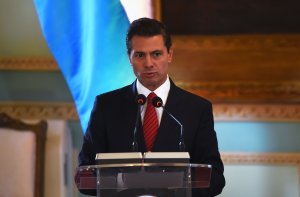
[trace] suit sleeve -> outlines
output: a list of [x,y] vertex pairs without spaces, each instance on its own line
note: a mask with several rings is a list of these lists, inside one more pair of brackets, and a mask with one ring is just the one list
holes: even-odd
[[83,145],[78,157],[79,166],[90,165],[95,165],[95,157],[97,153],[102,152],[106,152],[107,147],[106,136],[104,119],[103,112],[103,108],[101,105],[101,96],[97,96],[91,114],[87,130],[86,131],[83,138]]
[[[78,159],[79,166],[94,165],[95,165],[95,157],[97,153],[101,152],[105,152],[106,148],[106,141],[105,126],[103,114],[103,109],[101,106],[101,98],[99,95],[95,100],[92,112],[90,118],[87,130],[86,131],[83,138],[83,143],[82,148],[79,154]],[[94,189],[79,189],[80,193],[87,194],[87,195],[96,196],[96,190]],[[75,182],[78,177],[77,173],[75,176]]]
[[[222,162],[218,148],[218,145],[216,133],[214,129],[214,123],[211,103],[207,102],[202,111],[201,116],[201,120],[198,129],[196,139],[195,146],[192,152],[192,163],[196,163],[211,164],[212,166],[212,170],[210,188],[206,189],[197,190],[193,191],[193,196],[204,196],[206,197],[215,196],[221,193],[223,188],[225,185],[225,179],[223,174],[224,170],[223,162]],[[198,195],[194,195],[195,192]]]

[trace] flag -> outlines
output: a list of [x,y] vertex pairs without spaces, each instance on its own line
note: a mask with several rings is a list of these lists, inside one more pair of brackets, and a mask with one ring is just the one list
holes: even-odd
[[[129,19],[133,20],[140,17],[145,16],[151,17],[151,13],[144,13],[138,12],[138,16],[131,15],[137,10],[149,10],[150,0],[110,0],[34,0],[35,5],[43,34],[52,53],[68,85],[74,100],[80,120],[83,131],[87,128],[89,118],[96,95],[118,88],[131,83],[135,78],[127,56],[125,39],[127,30],[130,24]],[[128,10],[127,14],[124,8]]]

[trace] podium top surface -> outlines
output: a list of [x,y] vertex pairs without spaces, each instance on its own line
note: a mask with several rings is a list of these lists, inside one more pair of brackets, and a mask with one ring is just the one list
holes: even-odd
[[143,167],[172,167],[170,168],[178,167],[197,168],[211,168],[213,167],[209,164],[202,164],[184,163],[117,163],[115,164],[105,164],[93,165],[81,166],[76,169],[79,170],[90,169],[109,168],[126,168]]

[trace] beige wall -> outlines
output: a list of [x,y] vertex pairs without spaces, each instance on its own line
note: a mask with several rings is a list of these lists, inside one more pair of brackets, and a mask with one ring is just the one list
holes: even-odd
[[33,2],[33,0],[0,0],[0,44],[0,57],[15,56],[22,56],[20,57],[29,56],[50,56],[50,53],[45,42],[40,29]]

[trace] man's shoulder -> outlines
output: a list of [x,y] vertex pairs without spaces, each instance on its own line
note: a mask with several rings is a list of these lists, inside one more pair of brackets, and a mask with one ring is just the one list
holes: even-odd
[[117,89],[100,94],[96,96],[96,99],[99,100],[110,100],[112,101],[114,99],[118,99],[118,100],[122,98],[123,97],[128,97],[128,95],[132,94],[133,90],[132,89],[132,85],[128,85]]

